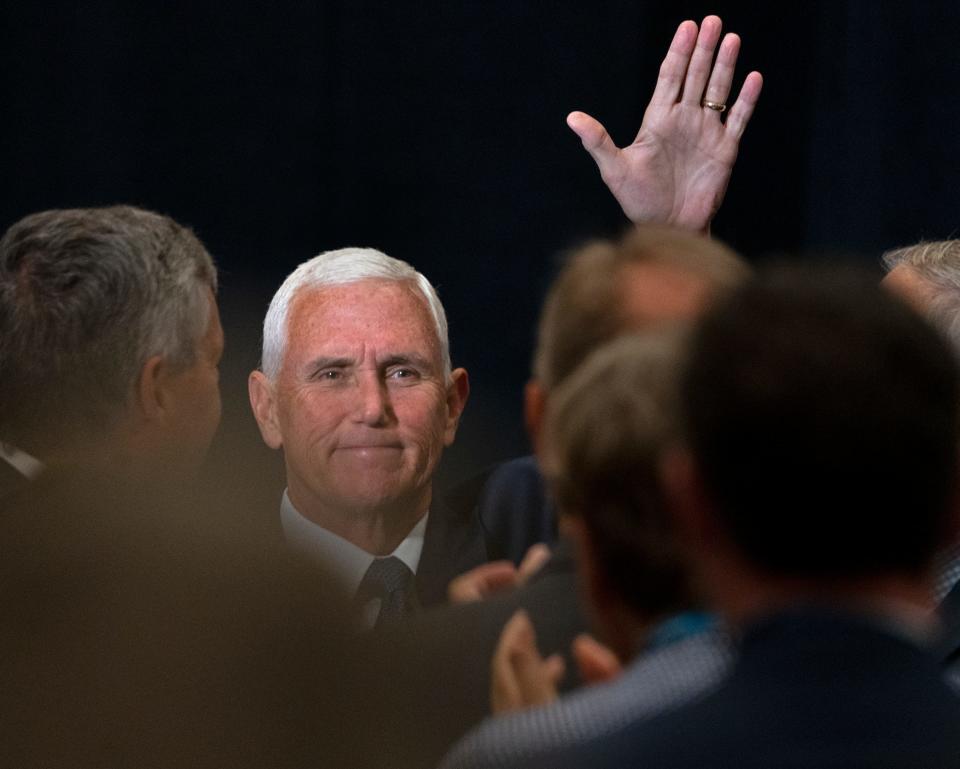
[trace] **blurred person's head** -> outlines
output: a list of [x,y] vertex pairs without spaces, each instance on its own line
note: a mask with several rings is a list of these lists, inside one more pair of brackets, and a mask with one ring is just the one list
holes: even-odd
[[553,390],[595,350],[624,331],[648,329],[659,324],[695,318],[714,297],[740,284],[749,275],[749,268],[737,254],[718,241],[679,230],[656,226],[633,228],[619,241],[595,241],[572,253],[550,287],[540,314],[532,377],[525,390],[526,420],[531,437],[536,445],[548,399]]
[[[270,448],[283,449],[290,500],[303,515],[372,551],[390,552],[428,509],[432,493],[432,478],[444,448],[452,443],[470,387],[464,369],[451,370],[445,313],[432,285],[411,266],[372,249],[351,248],[323,253],[299,266],[276,292],[265,319],[262,370],[251,373],[249,387],[251,404],[263,438]],[[357,527],[374,518],[382,521],[388,530],[356,542]]]
[[[352,766],[366,726],[357,713],[387,719],[357,685],[358,666],[351,661],[350,615],[338,597],[333,576],[241,525],[249,516],[234,507],[236,519],[227,526],[204,505],[194,505],[187,485],[100,468],[80,474],[49,469],[26,497],[12,500],[0,521],[4,556],[0,561],[0,593],[4,609],[0,623],[0,709],[4,713],[3,764],[25,768],[72,769],[129,766],[255,767]],[[225,475],[220,484],[236,481]]]
[[544,431],[544,466],[564,528],[579,545],[582,583],[600,629],[617,650],[628,657],[634,650],[629,628],[650,623],[693,606],[695,599],[674,535],[672,519],[666,506],[660,482],[660,463],[664,450],[677,440],[679,434],[678,385],[685,337],[680,328],[666,327],[639,335],[619,337],[595,352],[552,393]]
[[943,339],[909,307],[879,287],[871,276],[846,269],[782,267],[768,271],[719,302],[696,327],[682,389],[689,455],[677,454],[669,464],[670,488],[709,589],[735,614],[806,591],[812,595],[869,594],[880,585],[894,585],[910,601],[924,594],[932,555],[953,532],[958,434],[958,377],[955,361]]
[[54,210],[33,214],[12,225],[0,241],[0,438],[52,462],[103,449],[133,459],[191,467],[198,465],[221,416],[217,368],[224,341],[215,300],[216,270],[207,251],[192,232],[166,216],[127,206],[105,208]]

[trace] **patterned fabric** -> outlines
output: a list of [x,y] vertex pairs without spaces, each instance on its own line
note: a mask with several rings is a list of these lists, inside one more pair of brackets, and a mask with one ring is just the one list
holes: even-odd
[[581,689],[547,707],[531,709],[496,718],[488,718],[453,747],[441,764],[441,769],[486,769],[520,766],[546,752],[561,749],[617,731],[628,724],[652,717],[702,696],[723,680],[732,663],[730,640],[719,630],[711,630],[656,649],[638,658],[616,681]]
[[937,602],[941,602],[960,579],[960,544],[956,544],[942,553],[936,565],[935,597]]
[[414,611],[416,607],[414,575],[407,565],[396,556],[374,559],[364,576],[357,593],[357,602],[362,605],[375,598],[380,598],[380,607],[375,626],[379,627],[385,623],[393,622]]

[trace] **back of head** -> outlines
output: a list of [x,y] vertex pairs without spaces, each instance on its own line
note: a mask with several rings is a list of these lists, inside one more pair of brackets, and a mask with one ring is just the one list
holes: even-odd
[[771,574],[828,579],[921,573],[948,532],[948,510],[956,478],[958,373],[947,345],[923,320],[877,285],[873,276],[848,269],[784,266],[770,270],[729,296],[705,316],[695,332],[682,391],[689,443],[717,517],[747,561]]
[[[599,241],[588,244],[572,254],[550,288],[541,313],[533,365],[534,375],[545,390],[552,390],[596,349],[621,333],[655,325],[659,322],[691,319],[693,312],[676,310],[665,317],[661,308],[651,308],[649,312],[638,315],[630,296],[631,282],[626,279],[632,266],[648,266],[665,270],[701,285],[706,299],[721,294],[740,284],[749,275],[749,268],[737,254],[718,241],[666,227],[646,226],[632,229],[619,241]],[[650,289],[656,294],[658,286]]]
[[216,289],[216,273],[211,258],[194,234],[168,217],[130,206],[93,209],[53,210],[27,216],[10,227],[0,241],[0,436],[42,456],[53,447],[67,443],[75,436],[93,437],[108,431],[123,413],[142,365],[151,355],[162,355],[174,365],[190,366],[210,317],[206,291]]
[[23,767],[189,766],[194,767],[299,767],[310,765],[352,766],[350,750],[365,726],[356,713],[348,613],[333,587],[332,577],[242,525],[247,516],[234,508],[235,522],[225,527],[224,517],[196,507],[187,489],[157,478],[129,477],[120,467],[72,473],[55,467],[38,480],[32,493],[5,507],[0,526],[5,553],[0,562],[0,671],[5,765]]
[[580,517],[589,531],[598,562],[621,598],[639,615],[650,618],[683,609],[693,602],[686,570],[682,565],[659,483],[659,460],[666,445],[676,439],[679,429],[677,390],[684,336],[678,329],[662,329],[617,339],[598,350],[555,392],[548,411],[546,468],[561,514]]

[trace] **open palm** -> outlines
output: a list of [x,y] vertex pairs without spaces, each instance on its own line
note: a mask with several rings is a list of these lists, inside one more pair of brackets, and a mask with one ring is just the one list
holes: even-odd
[[692,20],[680,24],[662,65],[657,84],[637,136],[629,146],[618,149],[599,121],[582,112],[571,113],[567,120],[597,164],[604,181],[629,218],[636,223],[658,222],[696,231],[708,232],[710,223],[722,202],[738,151],[739,142],[760,95],[763,77],[752,71],[745,80],[737,100],[723,122],[720,111],[702,105],[706,102],[723,105],[730,93],[740,41],[736,34],[725,35],[714,65],[713,58],[721,32],[721,20],[715,16],[705,18],[699,30]]

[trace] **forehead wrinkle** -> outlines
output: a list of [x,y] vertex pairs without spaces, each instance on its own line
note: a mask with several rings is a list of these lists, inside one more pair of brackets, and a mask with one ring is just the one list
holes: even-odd
[[[320,347],[325,351],[313,358],[353,358],[357,355],[348,348],[359,341],[363,347],[371,347],[370,336],[386,357],[402,357],[436,368],[441,367],[441,347],[429,308],[424,299],[403,284],[384,281],[362,281],[338,286],[326,286],[298,294],[291,312],[287,349],[289,353],[291,337],[297,336],[300,344]],[[372,282],[374,287],[364,286],[356,302],[348,295],[357,293],[357,287]],[[411,342],[416,346],[422,342],[426,356],[411,349]],[[387,293],[379,302],[373,298],[383,292]]]

